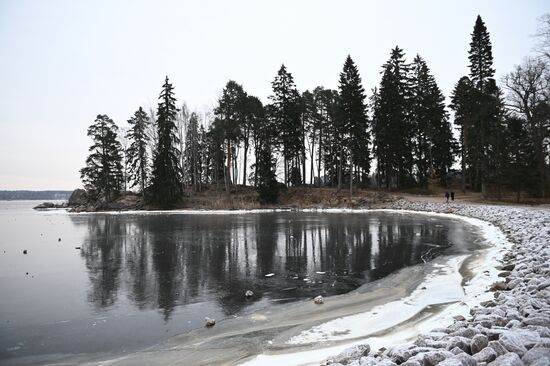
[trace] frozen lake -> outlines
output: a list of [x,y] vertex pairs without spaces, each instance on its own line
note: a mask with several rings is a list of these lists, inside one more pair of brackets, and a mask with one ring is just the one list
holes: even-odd
[[[21,356],[39,361],[53,355],[110,353],[119,354],[151,346],[171,337],[204,326],[204,316],[221,320],[268,307],[321,295],[328,296],[349,292],[368,282],[382,278],[398,269],[426,261],[442,253],[450,254],[473,243],[477,236],[473,229],[458,221],[419,215],[399,215],[389,212],[265,212],[214,214],[205,213],[146,214],[68,214],[63,211],[34,212],[35,201],[2,201],[0,208],[0,363],[10,363]],[[247,300],[244,295],[246,290],[253,290],[254,296]]]

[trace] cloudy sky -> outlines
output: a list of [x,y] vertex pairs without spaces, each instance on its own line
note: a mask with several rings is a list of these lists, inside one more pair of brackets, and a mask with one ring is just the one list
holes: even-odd
[[397,45],[404,49],[410,61],[417,52],[426,59],[444,93],[448,96],[459,77],[467,73],[467,54],[470,37],[477,14],[482,16],[491,34],[497,77],[507,72],[532,50],[538,16],[550,11],[550,2],[546,0],[366,1],[208,1],[170,1],[0,0],[0,189],[72,189],[80,186],[78,170],[83,166],[89,144],[86,130],[97,114],[107,114],[121,126],[139,106],[154,107],[166,74],[174,84],[178,103],[185,101],[191,109],[200,112],[213,107],[226,81],[232,79],[242,84],[247,92],[259,96],[265,103],[270,92],[270,84],[283,61],[293,75],[300,91],[320,85],[334,89],[345,58],[349,52],[357,64],[367,91],[379,83],[381,65],[387,60],[391,48]]

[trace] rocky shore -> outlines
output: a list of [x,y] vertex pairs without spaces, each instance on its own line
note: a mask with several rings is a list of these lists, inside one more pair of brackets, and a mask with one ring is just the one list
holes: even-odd
[[456,214],[476,218],[490,222],[499,227],[514,244],[511,251],[505,255],[502,265],[498,268],[502,280],[495,283],[488,291],[492,291],[494,299],[482,303],[481,307],[471,309],[469,318],[457,317],[455,323],[446,328],[434,329],[418,337],[414,343],[387,349],[373,350],[366,344],[348,349],[325,363],[334,366],[346,365],[355,366],[393,365],[414,366],[546,366],[550,365],[550,210],[544,209],[465,204],[425,203],[400,200],[391,204],[389,208]]

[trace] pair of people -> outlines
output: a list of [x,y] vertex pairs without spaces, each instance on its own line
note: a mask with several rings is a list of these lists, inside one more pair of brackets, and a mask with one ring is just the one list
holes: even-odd
[[450,197],[452,201],[454,201],[454,197],[455,197],[454,191],[452,191],[451,190],[450,195],[448,191],[445,192],[446,201],[448,204],[449,200]]

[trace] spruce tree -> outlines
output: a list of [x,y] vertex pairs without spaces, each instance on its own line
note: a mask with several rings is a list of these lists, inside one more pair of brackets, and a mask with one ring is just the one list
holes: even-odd
[[470,49],[468,58],[470,62],[469,66],[470,70],[470,77],[474,85],[478,90],[483,92],[485,86],[489,79],[493,78],[495,71],[492,66],[493,63],[492,48],[490,37],[485,24],[480,16],[478,14],[472,35],[472,40],[470,44]]
[[184,178],[185,182],[191,186],[195,192],[200,191],[201,185],[201,181],[200,177],[201,169],[200,143],[198,115],[194,112],[192,112],[186,127],[185,146],[183,154],[183,164]]
[[286,186],[291,180],[291,172],[292,174],[292,181],[296,184],[301,180],[300,173],[300,159],[303,148],[303,141],[302,124],[300,118],[300,96],[296,88],[292,75],[288,72],[283,64],[279,70],[277,75],[272,83],[273,94],[269,97],[272,103],[270,109],[272,118],[278,131],[279,143],[282,151],[284,168],[284,180]]
[[492,66],[493,62],[492,47],[489,34],[485,25],[480,16],[477,16],[470,45],[469,56],[470,78],[475,89],[473,103],[472,126],[476,133],[471,136],[466,147],[471,161],[470,172],[474,189],[481,190],[484,195],[486,191],[486,186],[490,179],[489,165],[494,164],[494,159],[489,155],[496,150],[495,142],[493,133],[500,127],[497,126],[501,113],[499,107],[501,103],[497,100],[500,93],[493,77],[495,72]]
[[441,184],[445,184],[447,172],[453,162],[453,154],[456,147],[456,142],[453,137],[451,128],[445,108],[444,97],[426,63],[418,54],[413,61],[411,80],[411,119],[414,131],[414,151],[418,183],[425,188],[428,182],[428,177],[432,174],[438,177]]
[[473,130],[473,125],[475,105],[474,104],[476,93],[471,81],[466,75],[459,80],[454,89],[451,98],[452,101],[450,106],[454,113],[454,124],[460,129],[459,143],[461,158],[461,189],[465,193],[467,178],[467,166],[472,165],[471,150],[467,147],[471,146],[470,140],[476,138],[475,130]]
[[276,178],[276,162],[273,156],[273,147],[274,136],[277,134],[273,122],[266,121],[267,123],[262,126],[262,128],[257,131],[257,143],[256,148],[257,152],[256,156],[255,169],[256,191],[258,194],[258,199],[260,203],[264,204],[277,202],[280,192],[280,188]]
[[132,118],[127,121],[131,128],[127,132],[126,137],[129,141],[129,145],[126,151],[126,158],[128,169],[128,178],[131,183],[130,187],[139,186],[139,190],[142,195],[145,196],[145,189],[147,185],[149,172],[148,159],[148,151],[149,137],[147,134],[147,129],[150,122],[148,115],[140,106]]
[[112,120],[106,115],[98,115],[95,121],[88,129],[87,135],[92,138],[93,142],[89,149],[90,153],[86,160],[86,166],[79,171],[84,185],[90,196],[96,199],[102,198],[109,202],[119,192],[122,187],[123,180],[122,157],[122,148],[120,143],[117,139],[117,127]]
[[349,55],[346,60],[339,80],[340,102],[340,118],[341,138],[339,177],[339,188],[341,188],[344,156],[344,145],[347,149],[349,154],[349,164],[350,196],[353,190],[354,168],[361,168],[363,172],[368,173],[370,166],[370,156],[368,147],[370,139],[367,128],[367,121],[365,101],[365,93],[357,67]]
[[176,115],[178,110],[176,107],[176,100],[174,96],[173,86],[169,82],[167,76],[159,97],[159,102],[157,110],[157,129],[158,141],[154,159],[152,177],[151,193],[153,202],[161,206],[169,206],[174,205],[181,196],[182,188],[181,170],[179,166],[180,151],[178,150],[179,139],[176,126]]
[[387,188],[394,186],[401,188],[411,184],[414,180],[413,175],[414,162],[413,157],[413,128],[410,118],[410,104],[409,65],[405,63],[403,50],[396,46],[391,52],[390,58],[384,66],[382,79],[376,100],[373,122],[374,144],[374,149],[378,164],[379,184],[384,183]]
[[536,163],[533,145],[533,141],[529,137],[529,133],[525,127],[525,121],[517,117],[508,117],[506,123],[506,151],[507,159],[504,169],[505,184],[516,193],[516,201],[519,203],[522,191],[529,191],[529,193],[537,193]]

